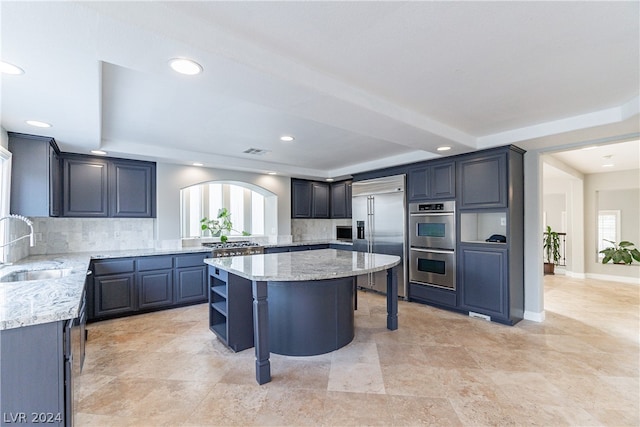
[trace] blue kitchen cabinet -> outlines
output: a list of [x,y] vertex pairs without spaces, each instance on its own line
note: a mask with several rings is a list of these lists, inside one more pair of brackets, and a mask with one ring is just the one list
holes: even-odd
[[59,216],[61,212],[62,194],[62,175],[60,155],[60,151],[54,139],[49,137],[45,137],[9,132],[8,148],[12,156],[10,213],[31,217]]
[[108,164],[105,159],[88,156],[65,154],[62,160],[63,168],[63,207],[62,214],[66,217],[107,217],[109,213],[108,208]]
[[70,327],[69,321],[58,321],[4,330],[0,331],[0,378],[0,406],[2,414],[2,425],[26,425],[71,426],[72,412],[71,400],[73,399],[70,388],[71,372],[70,347],[69,343]]
[[267,254],[279,253],[304,251],[320,249],[326,249],[330,248],[330,244],[306,244],[298,245],[280,246],[264,248],[264,253]]
[[128,160],[110,160],[109,169],[109,217],[148,218],[155,217],[156,199],[156,186],[155,182],[156,170],[156,163]]
[[439,161],[434,162],[430,161],[409,169],[408,174],[408,195],[409,201],[417,201],[445,199],[451,199],[455,198],[455,163],[452,161],[443,162]]
[[137,266],[136,287],[138,291],[138,309],[142,310],[152,308],[168,306],[172,305],[174,300],[173,291],[173,258],[170,256],[155,256],[151,257],[140,258],[137,262]]
[[252,284],[250,280],[229,273],[212,266],[208,266],[209,286],[209,322],[210,330],[227,346],[236,352],[250,348],[254,346],[253,324],[253,307]]
[[352,195],[351,191],[352,187],[352,181],[340,181],[342,182],[332,183],[330,189],[331,200],[330,204],[331,208],[331,218],[352,218],[351,210],[352,200],[351,202]]
[[174,305],[180,305],[187,303],[195,303],[207,301],[207,267],[204,263],[204,259],[212,255],[208,252],[202,253],[174,256],[175,268],[174,272],[175,278],[175,296]]
[[457,169],[460,188],[459,209],[501,208],[507,207],[509,179],[507,167],[507,152],[501,150],[496,153],[470,155],[458,161]]
[[291,194],[292,218],[330,218],[330,186],[326,183],[297,179],[291,179]]
[[121,159],[117,159],[71,154],[62,154],[63,185],[63,216],[70,217],[114,217],[147,218],[155,217],[156,202],[155,195],[156,191],[155,187],[156,173],[155,163]]
[[330,187],[328,183],[312,182],[312,218],[330,218]]

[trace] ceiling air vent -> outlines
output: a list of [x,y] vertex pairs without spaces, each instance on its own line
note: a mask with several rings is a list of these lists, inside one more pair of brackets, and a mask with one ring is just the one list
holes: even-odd
[[263,155],[269,152],[269,150],[253,148],[250,148],[242,152],[246,154],[257,155]]

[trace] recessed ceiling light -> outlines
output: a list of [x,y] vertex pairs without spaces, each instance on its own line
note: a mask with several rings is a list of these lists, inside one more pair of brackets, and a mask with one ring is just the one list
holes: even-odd
[[326,178],[326,181],[328,182],[332,182],[335,180],[332,178]]
[[52,125],[48,123],[40,121],[34,120],[27,120],[26,123],[32,126],[43,128],[47,128],[52,127]]
[[24,74],[24,70],[17,66],[3,61],[0,61],[0,72],[3,74],[15,75],[19,75]]
[[608,164],[603,164],[602,167],[608,167],[606,168],[610,167],[612,167],[615,165],[611,163],[606,163]]
[[204,164],[199,162],[195,162],[191,164],[194,166],[200,167],[205,165]]
[[437,147],[437,151],[447,151],[451,149],[451,146],[439,146],[441,147]]
[[106,155],[107,153],[106,151],[102,150],[91,150],[91,153],[98,155]]
[[195,61],[183,58],[174,58],[169,61],[170,67],[175,71],[182,74],[189,75],[196,75],[202,72],[203,70],[202,66]]
[[292,136],[287,135],[280,137],[281,142],[282,141],[289,142],[294,140],[296,139]]
[[268,172],[268,175],[277,175],[277,172]]

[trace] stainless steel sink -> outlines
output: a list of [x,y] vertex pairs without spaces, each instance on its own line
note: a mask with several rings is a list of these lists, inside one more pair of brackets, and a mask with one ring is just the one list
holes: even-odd
[[63,268],[61,269],[26,270],[16,271],[1,277],[0,278],[0,282],[6,282],[29,281],[36,280],[55,279],[70,275],[74,271],[70,268]]

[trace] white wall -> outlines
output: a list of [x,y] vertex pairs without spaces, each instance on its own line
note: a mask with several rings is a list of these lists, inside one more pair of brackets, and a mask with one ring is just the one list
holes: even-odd
[[0,127],[0,146],[3,148],[8,149],[8,134],[6,130],[4,128]]
[[[640,264],[635,263],[629,266],[608,264],[604,265],[597,261],[596,257],[597,251],[597,217],[599,193],[613,190],[612,198],[619,197],[619,201],[613,204],[620,206],[622,218],[621,238],[635,243],[640,248],[640,170],[635,170],[587,175],[585,181],[585,264],[588,277],[626,281],[633,283],[640,283]],[[625,194],[614,190],[631,190]],[[608,204],[605,208],[610,208],[612,202],[610,196]]]
[[161,242],[166,241],[166,246],[172,246],[181,239],[180,224],[180,190],[191,185],[218,180],[226,180],[246,182],[267,189],[278,196],[277,210],[278,214],[277,229],[278,239],[286,240],[291,238],[290,178],[286,177],[216,169],[161,163],[157,163],[157,206],[156,239]]

